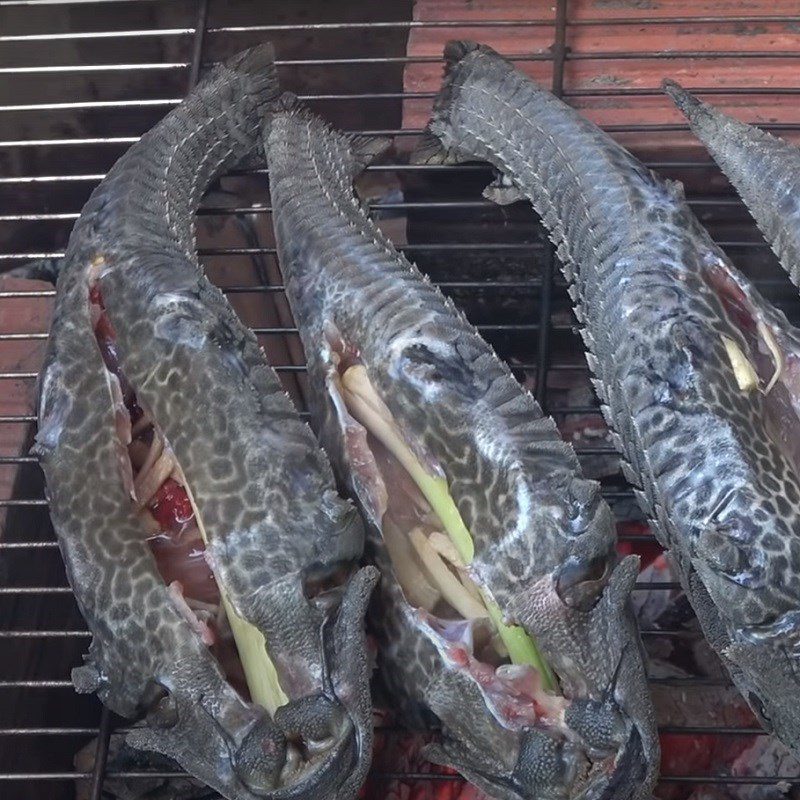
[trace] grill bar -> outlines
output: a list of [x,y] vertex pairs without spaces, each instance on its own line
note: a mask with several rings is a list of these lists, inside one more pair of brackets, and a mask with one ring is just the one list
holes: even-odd
[[[556,256],[553,244],[548,242],[542,267],[542,284],[539,308],[539,333],[537,343],[537,358],[535,376],[535,396],[544,413],[548,412],[548,383],[547,378],[550,359],[550,334],[552,326],[552,298],[554,286]],[[553,65],[551,91],[557,97],[561,97],[563,93],[565,63],[568,55],[568,49],[566,45],[567,23],[567,0],[556,0],[555,38],[551,50],[553,57]]]
[[[0,44],[107,42],[121,49],[113,63],[5,65],[0,74],[12,76],[116,80],[128,72],[149,80],[166,79],[180,87],[184,71],[188,89],[211,62],[202,57],[213,46],[215,59],[222,43],[249,34],[311,34],[429,29],[472,29],[473,35],[513,28],[553,31],[553,46],[509,57],[520,62],[552,63],[552,91],[570,100],[660,98],[661,90],[652,86],[563,87],[566,64],[607,63],[610,70],[623,69],[614,62],[667,62],[670,69],[679,59],[706,62],[734,59],[757,65],[759,59],[770,59],[791,65],[800,53],[793,50],[695,50],[690,47],[665,51],[625,49],[570,53],[567,43],[571,29],[607,26],[721,25],[800,24],[800,15],[753,15],[655,18],[623,16],[602,20],[569,20],[567,0],[557,0],[552,17],[532,20],[332,22],[208,26],[209,1],[197,0],[187,18],[148,29],[135,23],[122,30],[81,31],[64,33],[11,30],[0,38]],[[548,401],[547,377],[569,380],[569,374],[588,371],[583,360],[572,362],[551,351],[573,327],[554,315],[555,292],[564,289],[548,242],[415,242],[399,249],[411,254],[502,254],[543,264],[542,280],[451,280],[437,282],[445,290],[529,290],[538,312],[528,325],[496,317],[483,320],[482,332],[536,337],[535,352],[511,366],[535,377],[536,392],[542,406],[557,415],[600,414],[597,406]],[[80,128],[59,138],[15,139],[13,128],[0,143],[2,149],[18,148],[25,157],[37,148],[56,148],[58,154],[75,154],[80,174],[3,176],[0,185],[21,188],[76,188],[76,197],[102,179],[115,151],[138,141],[138,135],[82,135]],[[0,736],[11,742],[17,737],[99,737],[94,770],[91,774],[57,769],[58,764],[46,764],[40,772],[21,767],[0,775],[0,781],[89,781],[91,800],[101,798],[112,715],[103,709],[101,717],[66,725],[52,725],[46,720],[0,728]],[[180,97],[125,99],[125,95],[97,93],[86,100],[68,95],[57,102],[37,102],[33,96],[0,106],[3,124],[17,114],[52,120],[63,111],[74,111],[94,122],[118,111],[168,111]],[[441,56],[388,54],[345,57],[286,58],[277,63],[286,68],[333,69],[350,67],[437,65]],[[383,103],[431,99],[434,92],[330,91],[318,81],[304,99],[322,102],[333,112],[344,102]],[[11,226],[49,223],[57,235],[79,216],[74,204],[3,210],[0,222]],[[15,603],[30,598],[61,602],[71,591],[60,576],[17,580],[27,585],[0,587],[0,602]],[[373,209],[392,212],[459,212],[495,208],[491,202],[458,196],[452,199],[375,203]],[[19,620],[17,630],[0,631],[0,639],[25,647],[28,640],[70,640],[83,647],[89,635],[85,630],[35,629],[39,626]],[[780,781],[799,786],[800,780],[774,775],[756,776],[700,775],[687,766],[684,775],[663,777],[662,782],[731,785],[768,785]],[[698,94],[711,96],[789,98],[800,96],[800,87],[720,86],[694,89]],[[456,166],[383,164],[370,167],[372,172],[393,171],[417,178],[447,169],[449,177],[489,173],[481,164]],[[60,257],[61,238],[45,238],[30,246],[55,252],[24,253],[25,246],[9,237],[8,253],[0,253],[0,268],[22,259]],[[763,737],[762,730],[733,726],[662,726],[663,734]],[[0,691],[72,691],[67,679],[0,679]],[[37,531],[30,530],[23,541],[0,542],[0,554],[46,555],[58,547],[54,540],[35,541]],[[688,126],[678,123],[610,124],[604,128],[614,134],[686,133]],[[0,8],[18,6],[127,5],[131,0],[0,0]],[[228,207],[208,206],[199,212],[205,216],[256,216],[260,225],[271,212],[269,205]],[[666,170],[715,170],[714,164],[706,157],[696,160],[669,158],[649,161],[649,167]],[[650,678],[652,684],[679,687],[730,687],[726,678]],[[204,256],[275,256],[275,248],[265,247],[210,247],[200,252]],[[734,197],[700,196],[689,200],[699,211],[742,208]],[[167,60],[158,63],[149,52],[133,63],[121,48],[166,42]],[[458,776],[386,771],[375,776],[383,780],[459,781]],[[223,289],[228,294],[276,296],[284,291],[283,285],[235,285]],[[731,234],[721,245],[760,258],[767,248],[763,241],[739,241]],[[43,497],[0,498],[0,508],[34,510],[48,507]],[[44,341],[47,333],[6,330],[0,334],[0,345]],[[0,291],[0,299],[52,298],[54,290]],[[603,487],[604,496],[615,501],[632,497],[630,489],[617,482]],[[639,592],[679,590],[673,581],[641,582],[634,587]],[[31,382],[36,372],[7,367],[0,380]],[[11,413],[0,416],[0,424],[15,425],[35,423],[35,414]],[[602,444],[577,448],[582,457],[613,456],[614,448]],[[262,336],[296,335],[294,327],[270,325],[254,328]],[[0,465],[33,464],[36,459],[26,455],[0,455]],[[693,631],[649,629],[644,636],[692,637]],[[420,130],[391,128],[368,132],[407,137],[419,135]],[[767,125],[773,131],[800,131],[800,121]],[[756,284],[777,289],[786,286],[785,280],[762,277]],[[622,534],[621,542],[654,542],[653,536]],[[302,364],[287,364],[277,370],[290,375],[306,371]],[[108,773],[111,777],[150,778],[153,773]],[[264,168],[234,174],[268,176]],[[84,154],[83,147],[98,155],[93,164]],[[184,773],[160,773],[173,778]]]

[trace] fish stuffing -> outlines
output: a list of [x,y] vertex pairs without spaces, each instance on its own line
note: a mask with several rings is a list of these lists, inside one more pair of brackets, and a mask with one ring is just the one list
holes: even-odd
[[253,335],[204,276],[194,250],[193,217],[202,195],[211,180],[244,158],[261,153],[261,117],[278,88],[269,45],[244,52],[216,69],[185,101],[121,158],[89,199],[73,231],[58,279],[56,309],[39,389],[39,427],[36,449],[46,476],[49,505],[71,585],[93,636],[86,663],[72,672],[80,692],[96,692],[109,709],[128,718],[145,717],[126,737],[130,746],[166,755],[230,800],[312,797],[353,798],[369,764],[372,730],[363,616],[376,575],[374,568],[354,571],[363,548],[363,525],[355,508],[336,494],[331,469],[309,428],[301,421]]
[[530,201],[550,233],[567,278],[603,413],[626,460],[625,470],[661,544],[667,549],[708,639],[761,721],[792,747],[800,746],[800,711],[791,700],[800,690],[798,651],[800,628],[800,449],[796,435],[800,405],[800,339],[797,332],[732,265],[689,210],[680,184],[660,179],[593,124],[533,82],[488,47],[454,41],[446,47],[447,72],[429,127],[444,149],[444,157],[423,147],[419,159],[487,160],[503,174],[486,195],[503,203],[523,196]]
[[266,137],[274,228],[287,293],[306,352],[314,418],[338,476],[356,498],[369,524],[368,544],[383,576],[375,621],[381,661],[392,704],[418,723],[433,715],[444,727],[443,744],[428,749],[430,759],[454,767],[493,798],[634,798],[649,796],[657,763],[657,740],[629,595],[637,574],[638,557],[616,561],[614,521],[596,483],[583,478],[574,452],[484,340],[447,299],[402,256],[368,218],[353,194],[353,179],[384,144],[374,139],[349,138],[287,98],[271,120]]
[[739,121],[698,100],[674,81],[664,80],[663,88],[687,118],[693,131],[706,147],[743,200],[770,245],[794,284],[800,288],[800,148],[754,126]]

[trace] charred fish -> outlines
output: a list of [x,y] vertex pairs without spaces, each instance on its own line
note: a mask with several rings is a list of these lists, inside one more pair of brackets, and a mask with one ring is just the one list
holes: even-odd
[[85,665],[73,670],[77,690],[96,693],[110,709],[128,718],[145,716],[127,737],[130,745],[164,754],[231,800],[310,797],[353,798],[369,764],[372,724],[363,620],[375,570],[352,570],[362,551],[363,528],[355,508],[336,494],[330,467],[307,426],[301,422],[252,333],[242,325],[223,296],[203,275],[194,250],[193,217],[205,188],[218,174],[259,150],[262,117],[277,88],[270,46],[248,50],[212,71],[208,78],[176,109],[123,156],[92,195],[73,230],[58,280],[55,316],[39,388],[39,427],[36,449],[45,473],[50,509],[70,582],[93,637]]
[[660,542],[669,552],[706,635],[761,721],[792,747],[800,747],[800,710],[790,699],[800,690],[798,643],[800,615],[800,453],[795,436],[800,408],[800,338],[782,314],[771,307],[714,243],[686,205],[681,184],[660,179],[592,123],[531,80],[486,46],[454,41],[446,47],[447,72],[429,127],[448,159],[489,161],[503,173],[486,194],[500,203],[527,197],[550,232],[567,278],[603,411],[626,462],[624,468]]
[[272,117],[266,138],[275,233],[288,296],[305,348],[312,391],[312,414],[341,482],[349,487],[369,523],[371,552],[383,575],[376,621],[382,665],[392,700],[412,719],[431,711],[444,725],[443,744],[428,751],[431,759],[454,767],[495,798],[635,798],[648,796],[658,761],[658,745],[629,595],[637,573],[637,557],[616,561],[614,522],[597,484],[583,478],[574,452],[484,340],[448,300],[403,257],[369,219],[354,196],[353,180],[382,145],[374,139],[348,138],[290,100]]
[[800,288],[800,149],[766,131],[739,121],[698,100],[674,81],[664,80],[663,88],[687,118],[693,131],[705,146],[738,192],[793,283]]

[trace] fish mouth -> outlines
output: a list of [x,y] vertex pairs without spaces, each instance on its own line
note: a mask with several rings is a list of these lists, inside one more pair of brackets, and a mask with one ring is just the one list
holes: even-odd
[[[599,691],[586,674],[582,657],[561,656],[548,663],[518,609],[501,610],[471,564],[472,537],[452,501],[449,506],[444,473],[421,443],[408,436],[372,385],[358,349],[346,343],[330,326],[323,358],[331,424],[324,435],[337,430],[350,485],[382,542],[375,555],[384,573],[389,569],[398,587],[391,600],[402,607],[406,624],[420,632],[437,651],[442,675],[424,690],[426,704],[442,720],[446,741],[429,752],[431,759],[455,768],[495,797],[514,800],[546,796],[573,799],[628,796],[620,787],[635,775],[642,777],[647,792],[653,773],[652,759],[646,757],[634,714],[627,714],[625,692],[616,700],[618,674],[633,675],[638,652],[633,640],[624,644],[605,691]],[[618,563],[613,549],[595,558],[566,563],[556,575],[547,575],[535,588],[542,606],[555,609],[562,627],[568,625],[571,613],[588,620],[593,612],[623,609],[639,567],[635,556]],[[651,754],[658,746],[646,732]],[[516,763],[508,763],[508,753],[517,750]],[[463,718],[471,716],[475,730]]]
[[[209,781],[208,765],[222,761],[213,777],[223,775],[235,797],[298,798],[319,792],[334,797],[354,795],[366,772],[372,732],[371,707],[368,701],[369,667],[363,639],[363,622],[369,597],[378,579],[374,568],[357,569],[352,562],[307,566],[301,571],[262,589],[277,614],[301,609],[294,634],[296,653],[269,652],[264,631],[239,610],[217,564],[217,543],[207,537],[200,509],[168,439],[121,367],[114,327],[108,314],[97,274],[99,269],[90,270],[88,298],[91,328],[103,362],[116,421],[119,471],[171,604],[213,658],[225,681],[219,696],[191,684],[191,669],[184,687],[182,676],[162,686],[154,676],[151,692],[141,699],[145,724],[134,728],[128,739],[131,745],[172,756],[188,769],[198,763],[197,774]],[[89,690],[98,689],[92,666],[77,669],[75,678]]]

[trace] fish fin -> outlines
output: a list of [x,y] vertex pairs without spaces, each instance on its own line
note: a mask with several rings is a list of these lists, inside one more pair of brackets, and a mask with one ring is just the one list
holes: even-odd
[[308,121],[309,125],[322,126],[326,132],[329,140],[343,143],[349,151],[351,162],[348,166],[349,177],[354,179],[370,164],[388,149],[393,141],[391,137],[354,134],[345,134],[334,129],[331,125],[315,114],[295,95],[290,92],[283,92],[271,106],[271,110],[276,113],[289,113]]
[[77,693],[82,694],[90,694],[96,692],[100,687],[103,681],[101,674],[96,666],[92,662],[88,662],[80,666],[73,668],[71,672],[71,679]]
[[271,110],[278,112],[297,112],[300,116],[304,115],[305,107],[294,92],[284,91],[279,96],[271,105]]
[[672,197],[681,202],[685,202],[685,188],[683,183],[679,180],[667,179],[662,179]]
[[460,155],[456,142],[450,133],[450,116],[457,87],[456,67],[471,53],[482,53],[496,55],[491,48],[466,40],[452,40],[445,45],[444,53],[445,67],[443,81],[435,100],[431,119],[410,160],[415,164],[450,164],[476,160],[475,156]]
[[474,159],[466,156],[462,156],[455,150],[445,148],[437,135],[427,128],[421,136],[410,157],[410,163],[416,165],[449,165],[462,163]]
[[248,94],[256,98],[259,105],[273,101],[279,92],[279,85],[273,44],[267,42],[245,50],[232,57],[223,64],[221,68],[235,73],[246,81]]
[[525,199],[525,195],[517,188],[505,174],[501,173],[483,190],[483,197],[499,205],[507,205]]
[[55,284],[63,264],[63,259],[53,258],[45,258],[31,261],[3,273],[6,277],[45,281]]
[[380,136],[349,135],[350,146],[354,161],[354,177],[361,173],[366,167],[378,158],[390,148],[393,140],[390,137]]

